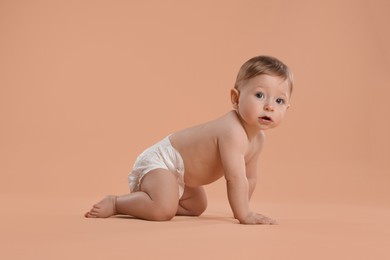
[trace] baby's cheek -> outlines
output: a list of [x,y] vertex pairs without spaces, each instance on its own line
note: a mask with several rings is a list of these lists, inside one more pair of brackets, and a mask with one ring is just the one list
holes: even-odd
[[278,120],[281,121],[285,118],[285,113],[280,113],[278,116]]
[[259,108],[257,106],[249,105],[251,106],[246,106],[245,108],[245,112],[248,116],[252,117],[255,116],[259,116],[257,115],[259,112]]

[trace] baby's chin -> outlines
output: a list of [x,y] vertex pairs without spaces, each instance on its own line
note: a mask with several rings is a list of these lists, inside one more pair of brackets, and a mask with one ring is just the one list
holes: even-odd
[[279,125],[274,123],[272,124],[264,125],[260,125],[260,129],[263,130],[263,131],[272,129],[277,127]]

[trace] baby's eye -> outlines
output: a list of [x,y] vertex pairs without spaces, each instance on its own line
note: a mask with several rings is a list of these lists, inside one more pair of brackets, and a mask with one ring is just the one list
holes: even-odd
[[258,94],[257,92],[255,96],[260,99],[264,97],[264,94],[262,92],[258,92]]
[[277,104],[284,104],[285,103],[284,99],[280,98],[277,98],[276,101]]

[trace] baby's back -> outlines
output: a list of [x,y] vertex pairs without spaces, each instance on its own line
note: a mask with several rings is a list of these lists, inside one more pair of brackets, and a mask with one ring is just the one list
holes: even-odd
[[198,186],[210,183],[220,178],[224,174],[220,157],[218,145],[218,138],[219,134],[232,124],[238,123],[233,111],[220,118],[210,122],[174,133],[169,137],[173,146],[182,156],[184,163],[185,171],[184,178],[186,186]]

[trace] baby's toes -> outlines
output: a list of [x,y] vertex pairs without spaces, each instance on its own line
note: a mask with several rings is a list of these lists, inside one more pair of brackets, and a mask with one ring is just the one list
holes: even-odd
[[86,213],[85,216],[85,217],[90,218],[96,218],[97,216],[97,212],[92,209],[92,210]]

